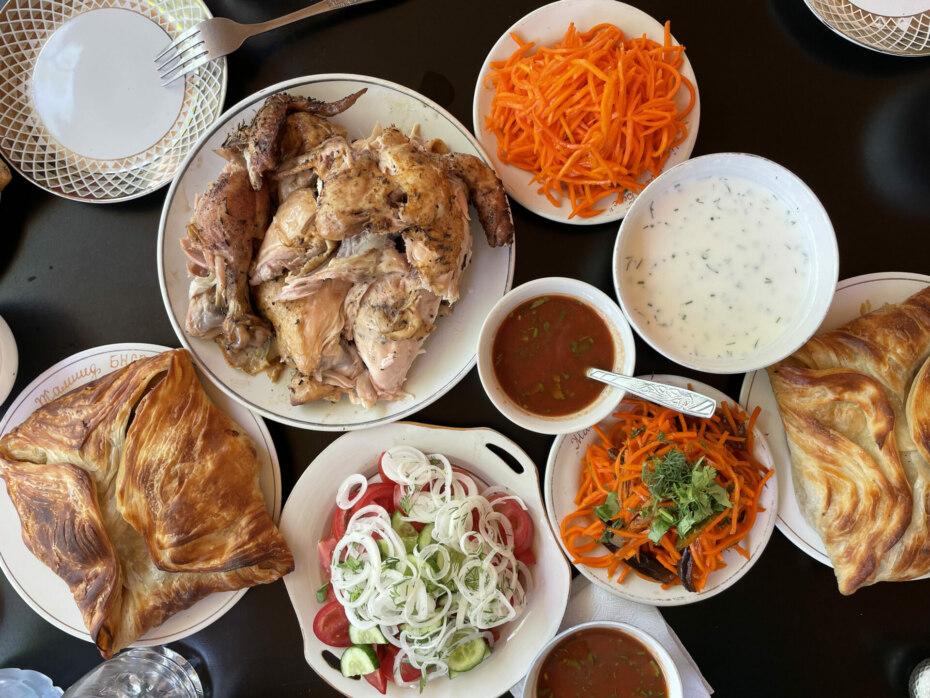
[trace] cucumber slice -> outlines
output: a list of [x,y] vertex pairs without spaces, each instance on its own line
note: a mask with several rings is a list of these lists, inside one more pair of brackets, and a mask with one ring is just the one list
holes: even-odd
[[347,677],[354,677],[368,674],[378,669],[380,665],[377,655],[373,647],[368,644],[352,645],[344,651],[341,658],[340,666],[342,674]]
[[482,662],[490,653],[490,649],[486,641],[481,638],[476,638],[458,646],[448,657],[447,662],[450,672],[454,671],[460,673],[470,670]]
[[435,526],[433,523],[427,523],[419,533],[417,543],[421,550],[427,546],[433,543],[432,532]]
[[386,644],[387,642],[383,634],[377,626],[367,630],[363,630],[351,625],[349,627],[349,639],[354,644]]
[[405,624],[404,629],[409,637],[424,637],[441,629],[442,625],[441,621],[429,626],[420,628]]
[[410,522],[404,520],[402,515],[398,509],[392,515],[391,523],[392,527],[399,535],[404,542],[405,548],[408,553],[412,552],[417,543],[419,534]]

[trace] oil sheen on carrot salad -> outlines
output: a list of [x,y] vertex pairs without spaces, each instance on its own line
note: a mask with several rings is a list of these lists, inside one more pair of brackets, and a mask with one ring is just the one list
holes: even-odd
[[660,698],[668,696],[667,685],[662,671],[654,657],[640,641],[617,629],[611,628],[589,628],[568,636],[554,647],[545,660],[537,680],[537,698]]
[[545,416],[562,416],[578,411],[594,401],[603,389],[603,385],[584,376],[584,369],[588,366],[610,370],[614,363],[614,344],[610,329],[595,310],[577,298],[556,294],[550,294],[529,299],[513,310],[502,322],[494,337],[492,353],[495,376],[502,389],[510,399],[528,412]]

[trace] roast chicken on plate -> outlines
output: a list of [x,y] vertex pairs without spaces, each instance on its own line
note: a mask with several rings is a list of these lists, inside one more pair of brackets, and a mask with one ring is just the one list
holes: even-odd
[[289,392],[294,406],[320,399],[339,401],[344,396],[362,406],[408,397],[403,387],[408,373],[439,318],[457,301],[473,249],[468,206],[472,204],[492,247],[512,244],[513,225],[507,198],[496,174],[479,157],[450,151],[441,140],[426,140],[415,127],[408,135],[395,128],[377,126],[369,137],[351,140],[345,128],[328,119],[353,106],[366,90],[361,90],[333,103],[281,93],[268,98],[248,125],[242,125],[228,137],[220,153],[228,162],[217,180],[198,198],[183,246],[192,278],[186,328],[189,336],[214,339],[230,364],[251,374],[268,372],[274,380],[284,365],[294,370]]

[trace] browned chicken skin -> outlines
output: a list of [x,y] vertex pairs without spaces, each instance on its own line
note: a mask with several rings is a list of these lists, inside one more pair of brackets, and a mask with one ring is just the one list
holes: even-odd
[[278,166],[282,150],[280,137],[287,115],[294,112],[303,112],[320,117],[332,117],[351,107],[366,90],[363,89],[335,102],[324,102],[315,99],[282,93],[275,94],[268,98],[257,112],[247,130],[240,128],[223,147],[243,147],[248,165],[249,178],[254,189],[261,188],[264,176]]
[[478,212],[479,221],[486,233],[488,242],[492,247],[507,246],[512,244],[514,236],[513,220],[503,186],[496,174],[488,165],[473,155],[461,153],[452,153],[445,156],[448,167],[465,182],[469,193],[469,200]]

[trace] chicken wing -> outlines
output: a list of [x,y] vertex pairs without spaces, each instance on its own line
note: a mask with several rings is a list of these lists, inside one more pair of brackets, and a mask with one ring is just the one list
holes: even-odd
[[295,112],[303,112],[318,117],[329,117],[337,115],[352,106],[367,90],[363,89],[335,102],[325,102],[315,99],[282,93],[274,94],[266,100],[256,113],[249,127],[240,127],[223,146],[227,148],[238,148],[243,150],[246,159],[250,181],[254,189],[261,188],[264,176],[275,169],[280,162],[282,145],[281,132],[288,114]]

